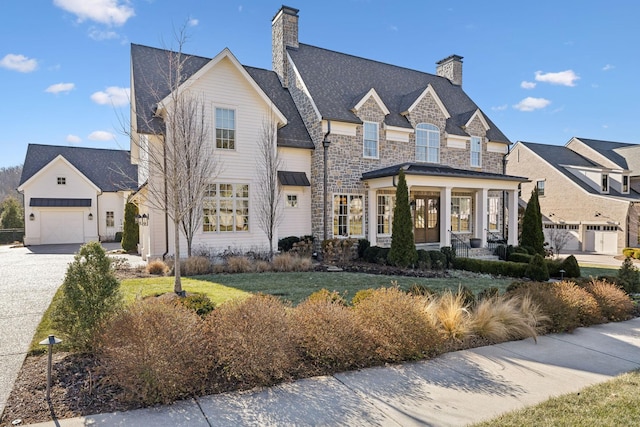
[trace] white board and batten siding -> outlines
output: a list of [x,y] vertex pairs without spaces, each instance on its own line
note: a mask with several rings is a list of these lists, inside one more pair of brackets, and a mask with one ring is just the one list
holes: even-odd
[[[278,230],[278,234],[279,238],[294,236],[298,237],[311,234],[311,187],[299,186],[282,186],[282,193],[283,199],[281,203],[282,209],[282,220],[279,225]],[[304,172],[309,180],[311,180],[311,153],[309,149],[284,148],[279,148],[280,157],[282,161],[282,169],[287,171]],[[293,207],[287,206],[287,195],[295,195],[297,198],[297,206]]]

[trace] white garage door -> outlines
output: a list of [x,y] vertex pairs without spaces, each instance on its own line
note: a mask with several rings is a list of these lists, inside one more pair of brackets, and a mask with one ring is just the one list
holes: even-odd
[[48,212],[41,212],[41,244],[55,244],[84,243],[83,211],[70,211]]
[[613,254],[617,254],[617,232],[613,231],[586,231],[585,236],[585,250],[588,251],[600,253]]

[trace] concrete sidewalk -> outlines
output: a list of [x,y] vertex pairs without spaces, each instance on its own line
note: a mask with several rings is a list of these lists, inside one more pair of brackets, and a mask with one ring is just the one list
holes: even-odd
[[316,426],[459,426],[492,418],[502,413],[532,405],[554,396],[577,391],[587,386],[608,380],[619,374],[640,368],[640,317],[629,321],[578,329],[573,334],[557,334],[540,337],[537,343],[530,339],[445,354],[432,360],[373,368],[304,380],[265,389],[208,396],[163,407],[119,413],[103,414],[38,424],[43,427],[57,425],[65,427],[94,426]]

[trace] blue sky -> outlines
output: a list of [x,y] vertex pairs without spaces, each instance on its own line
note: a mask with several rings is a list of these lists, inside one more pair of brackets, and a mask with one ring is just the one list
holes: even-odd
[[[636,125],[640,116],[638,76],[640,68],[640,33],[637,22],[640,5],[636,0],[582,1],[449,1],[335,0],[311,1],[296,0],[285,3],[300,10],[300,42],[431,73],[435,73],[435,62],[453,53],[464,57],[463,88],[510,139],[563,145],[573,136],[616,141],[640,143]],[[128,149],[128,140],[121,132],[121,115],[128,116],[129,65],[130,42],[158,47],[175,47],[174,29],[187,25],[190,38],[183,51],[211,58],[227,46],[243,64],[271,69],[271,19],[281,6],[282,0],[225,1],[213,0],[1,0],[0,5],[0,69],[1,95],[0,167],[22,164],[28,143]]]

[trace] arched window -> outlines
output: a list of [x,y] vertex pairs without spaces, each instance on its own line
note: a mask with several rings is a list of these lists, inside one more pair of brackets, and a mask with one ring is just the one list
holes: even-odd
[[435,163],[440,163],[440,133],[438,127],[431,124],[421,123],[416,126],[416,161]]

